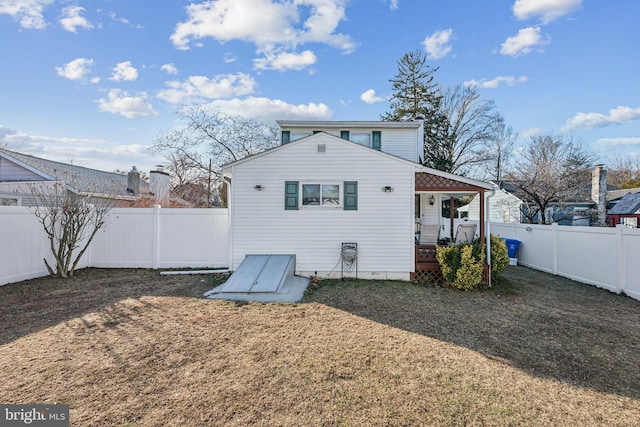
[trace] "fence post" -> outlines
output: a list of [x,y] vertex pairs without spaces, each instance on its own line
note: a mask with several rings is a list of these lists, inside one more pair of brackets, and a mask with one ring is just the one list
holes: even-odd
[[618,264],[616,269],[618,273],[616,278],[617,282],[615,285],[619,293],[624,292],[626,285],[625,263],[626,263],[624,247],[624,236],[623,232],[625,227],[624,224],[616,224],[616,249],[615,249],[617,264]]
[[552,243],[552,273],[557,276],[558,268],[558,241],[559,227],[558,223],[551,223]]
[[153,240],[153,251],[152,268],[156,269],[159,268],[160,240],[160,213],[161,205],[154,205],[153,212],[154,227]]

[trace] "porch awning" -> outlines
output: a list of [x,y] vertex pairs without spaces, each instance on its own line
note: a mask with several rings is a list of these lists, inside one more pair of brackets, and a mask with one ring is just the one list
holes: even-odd
[[[420,192],[482,192],[493,189],[491,184],[478,181],[464,177],[460,177],[450,174],[441,173],[442,175],[428,172],[415,172],[415,191]],[[441,176],[443,175],[450,175],[451,176]]]

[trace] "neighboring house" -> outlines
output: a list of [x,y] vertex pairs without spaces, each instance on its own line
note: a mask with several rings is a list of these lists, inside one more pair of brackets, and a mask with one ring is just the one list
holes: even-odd
[[[110,199],[123,206],[136,202],[143,193],[149,193],[149,184],[140,179],[140,174],[134,169],[127,175],[102,171],[44,159],[0,148],[0,205],[18,205],[33,206],[36,202],[31,190],[36,183],[43,190],[59,183],[65,185],[66,189],[72,193],[87,197],[91,200]],[[152,171],[152,177],[164,179],[165,174],[167,185],[158,185],[156,188],[168,190],[168,176],[163,171]]]
[[606,207],[608,212],[625,196],[630,193],[634,194],[635,193],[640,193],[640,188],[630,188],[626,189],[621,189],[607,190],[606,195]]
[[[224,165],[222,172],[231,183],[229,193],[230,225],[230,269],[234,271],[248,254],[296,254],[296,274],[308,276],[316,274],[320,277],[341,277],[343,264],[343,244],[355,243],[357,256],[351,263],[358,277],[409,280],[420,268],[416,261],[416,221],[442,225],[441,200],[484,193],[493,189],[490,184],[424,167],[419,163],[422,144],[422,122],[366,122],[352,121],[316,122],[278,121],[282,133],[282,145],[264,152]],[[484,239],[484,231],[481,227],[479,237]]]
[[[490,181],[493,186],[494,194],[488,198],[490,216],[489,219],[492,222],[517,223],[521,221],[521,210],[523,202],[520,198],[502,188],[497,184]],[[475,195],[470,203],[457,209],[459,213],[466,212],[469,220],[479,221],[480,204],[479,195]]]
[[[596,165],[592,171],[591,182],[587,182],[575,189],[575,193],[561,202],[553,202],[548,205],[545,212],[546,223],[556,223],[560,225],[577,226],[586,226],[604,224],[606,220],[606,213],[609,198],[606,185],[606,171],[602,165]],[[503,180],[493,184],[497,187],[495,195],[489,199],[491,217],[491,221],[498,222],[518,222],[527,223],[527,209],[537,209],[537,204],[528,198],[530,197],[510,181]],[[475,198],[470,204],[458,210],[467,211],[469,219],[476,219],[478,215],[478,202]],[[540,221],[541,214],[537,213],[533,221]]]
[[615,226],[618,224],[623,224],[630,228],[638,228],[638,225],[640,217],[640,192],[631,193],[627,190],[627,194],[622,197],[617,202],[608,212],[608,221],[610,226]]

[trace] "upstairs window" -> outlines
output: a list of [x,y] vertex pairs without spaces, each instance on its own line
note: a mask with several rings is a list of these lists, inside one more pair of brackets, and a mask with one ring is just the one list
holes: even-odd
[[308,136],[312,135],[312,132],[292,132],[291,135],[291,141],[294,141]]
[[341,131],[341,137],[352,141],[365,146],[373,148],[377,150],[381,150],[381,131],[373,131],[370,133],[357,132]]
[[353,142],[369,147],[371,147],[371,134],[369,133],[358,133],[352,132],[350,135],[349,139]]

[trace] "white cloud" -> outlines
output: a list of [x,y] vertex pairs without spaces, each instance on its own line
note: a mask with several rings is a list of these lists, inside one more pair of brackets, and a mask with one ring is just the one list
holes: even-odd
[[377,97],[374,89],[368,89],[360,95],[360,99],[364,102],[368,104],[372,104],[384,101],[387,100],[383,97],[378,96]]
[[580,112],[568,120],[562,130],[565,131],[581,128],[599,128],[608,126],[612,124],[622,124],[640,119],[640,108],[631,108],[627,106],[618,106],[617,108],[611,109],[607,115],[599,113],[584,113]]
[[107,16],[112,20],[129,26],[132,28],[140,29],[144,28],[142,25],[138,24],[133,24],[126,18],[117,16],[115,12],[111,11],[109,11],[108,13],[107,11]]
[[13,17],[23,28],[34,29],[44,29],[47,24],[43,16],[43,12],[46,6],[54,3],[54,0],[0,0],[0,14],[7,14]]
[[226,52],[224,55],[224,59],[223,59],[225,63],[232,63],[236,61],[238,59],[230,52]]
[[0,136],[4,136],[9,150],[17,151],[24,154],[36,156],[54,161],[58,161],[107,171],[122,170],[127,170],[133,165],[137,165],[142,170],[151,170],[154,165],[160,164],[164,161],[160,155],[154,156],[150,151],[150,147],[143,144],[116,144],[106,140],[98,139],[71,137],[55,137],[44,135],[36,135],[16,130],[0,125]]
[[539,17],[542,23],[546,24],[580,8],[582,4],[582,0],[516,0],[512,8],[515,17],[520,20],[525,20],[534,17]]
[[258,119],[265,121],[274,121],[278,119],[307,120],[330,120],[332,116],[332,112],[327,105],[312,103],[295,105],[287,103],[281,100],[261,97],[249,97],[241,99],[220,100],[207,104],[215,109],[219,109],[225,113],[241,115],[245,117]]
[[390,4],[390,9],[393,10],[397,10],[399,7],[399,0],[388,0]]
[[451,43],[453,32],[451,28],[445,30],[437,31],[425,39],[422,43],[428,55],[426,56],[430,59],[440,59],[446,56],[452,49]]
[[516,36],[508,38],[501,46],[500,54],[504,55],[516,57],[521,55],[530,53],[533,47],[537,47],[541,50],[542,46],[546,45],[550,42],[550,38],[543,38],[540,33],[540,27],[528,27],[520,30]]
[[601,138],[595,141],[594,145],[604,149],[609,148],[613,146],[615,147],[620,146],[640,146],[640,137],[629,137],[627,138]]
[[301,70],[316,63],[317,59],[316,55],[311,50],[305,50],[299,54],[282,52],[278,54],[272,53],[266,53],[264,58],[259,58],[254,60],[255,68],[263,70],[276,70],[280,71],[293,70]]
[[97,101],[99,105],[99,111],[115,114],[119,114],[127,118],[148,117],[154,117],[159,115],[150,104],[146,103],[147,95],[143,91],[136,96],[131,96],[126,92],[119,89],[113,89],[108,92],[107,99],[102,98]]
[[85,18],[79,15],[86,10],[79,6],[68,6],[62,10],[62,17],[59,22],[65,30],[76,33],[78,28],[87,29],[93,28],[93,25]]
[[[347,0],[306,0],[282,2],[273,0],[218,0],[191,4],[186,7],[188,20],[178,23],[170,39],[178,49],[189,49],[191,41],[209,37],[225,42],[232,40],[241,40],[255,44],[259,50],[277,48],[294,48],[299,44],[310,42],[326,43],[348,53],[355,49],[355,45],[347,34],[334,33],[338,25],[345,17],[345,5]],[[300,16],[307,16],[306,20],[300,22]]]
[[112,76],[108,79],[115,81],[123,81],[121,80],[130,81],[135,81],[138,76],[138,72],[136,68],[132,66],[131,61],[126,61],[117,64],[113,69]]
[[542,135],[545,131],[544,129],[537,127],[533,127],[535,128],[531,128],[525,129],[519,132],[519,137],[527,139],[535,136]]
[[93,59],[82,58],[78,58],[73,60],[66,64],[62,67],[56,67],[55,69],[58,75],[67,79],[72,80],[80,80],[84,78],[91,70],[90,69],[94,64]]
[[488,88],[493,89],[498,88],[499,85],[503,83],[509,86],[514,86],[518,83],[522,83],[528,80],[527,76],[513,77],[515,76],[498,76],[491,80],[481,79],[483,80],[472,80],[464,82],[464,85],[468,87],[473,87]]
[[157,97],[171,103],[175,104],[193,102],[201,102],[207,99],[218,99],[251,94],[255,90],[256,82],[252,77],[244,73],[217,75],[210,79],[205,76],[190,76],[186,81],[169,81],[165,83],[170,89],[163,90],[158,93]]
[[173,63],[169,63],[165,64],[160,67],[161,69],[169,74],[174,75],[178,74],[178,70],[177,69]]

